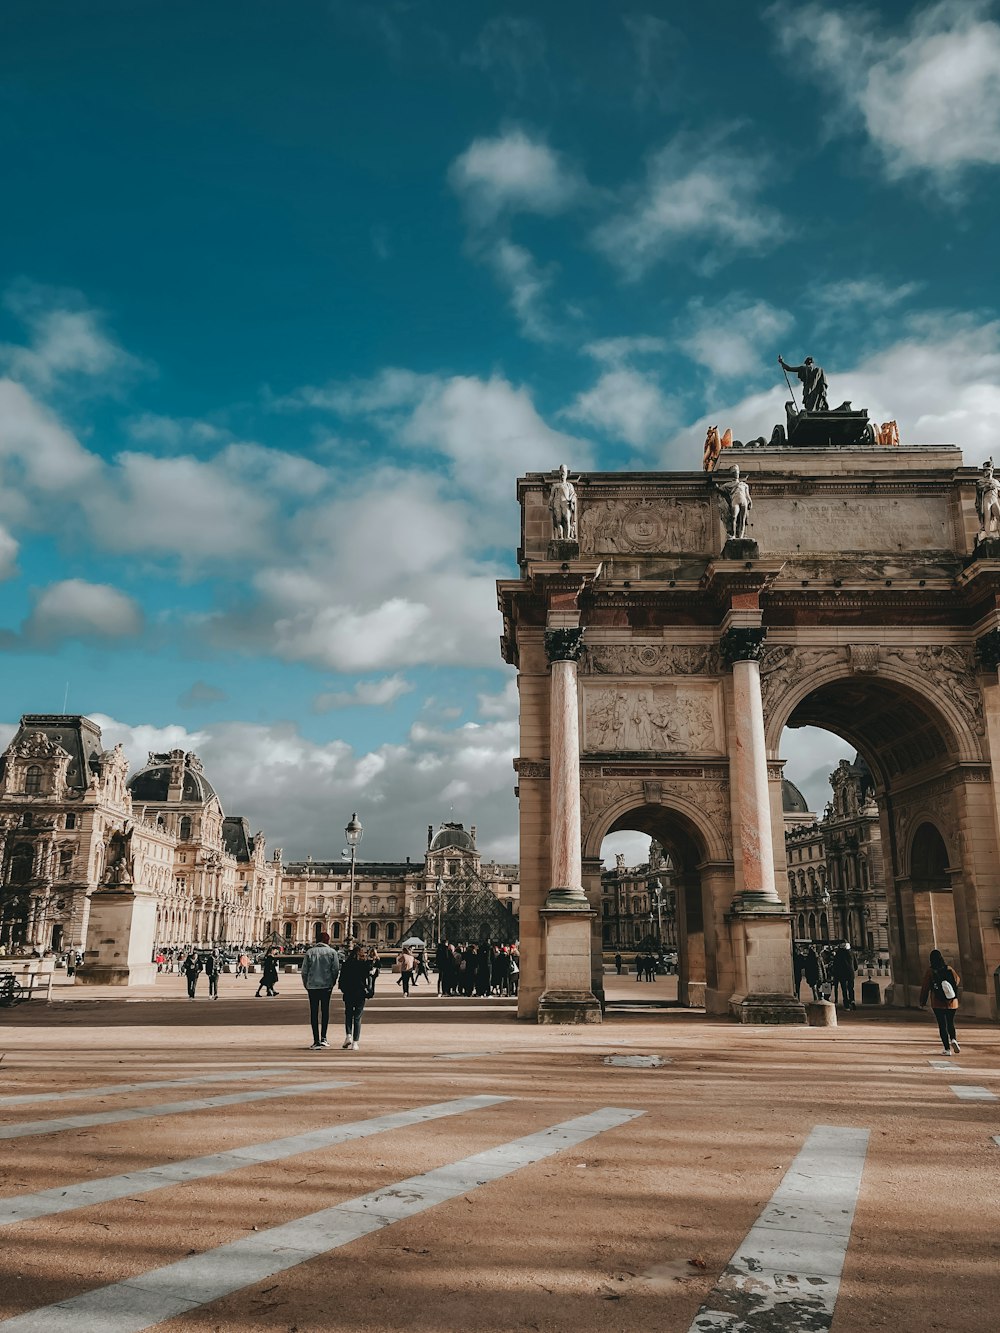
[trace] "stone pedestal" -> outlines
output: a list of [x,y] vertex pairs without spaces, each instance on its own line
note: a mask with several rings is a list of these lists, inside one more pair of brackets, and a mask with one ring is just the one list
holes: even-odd
[[729,998],[729,1014],[742,1023],[803,1025],[807,1022],[804,1004],[791,992],[790,918],[781,909],[779,903],[777,912],[765,915],[758,910],[744,916],[734,912],[727,920],[733,954],[740,964],[742,971],[736,992]]
[[154,943],[156,912],[156,901],[153,896],[138,892],[129,884],[98,891],[92,894],[87,948],[83,967],[77,970],[76,977],[78,984],[128,985],[154,984],[157,964],[151,961]]
[[759,547],[757,542],[749,539],[727,538],[721,554],[721,559],[738,561],[755,560],[759,558]]
[[545,937],[545,989],[540,997],[537,1020],[539,1024],[567,1024],[600,1023],[602,1019],[601,1005],[591,990],[591,922],[593,914],[587,906],[582,910],[562,906],[546,906],[541,912]]
[[812,1027],[834,1027],[838,1026],[836,1006],[828,1001],[811,1001],[806,1004],[806,1013],[808,1025]]
[[579,542],[575,539],[554,539],[548,543],[547,556],[550,561],[568,562],[579,559],[580,553]]

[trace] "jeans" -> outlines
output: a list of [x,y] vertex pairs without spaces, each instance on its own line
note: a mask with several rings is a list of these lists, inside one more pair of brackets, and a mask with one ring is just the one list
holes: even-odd
[[310,1007],[310,1019],[315,1045],[326,1039],[329,1019],[330,1002],[332,992],[332,988],[308,988]]
[[189,997],[194,999],[195,993],[198,973],[187,974],[187,988]]
[[935,1008],[933,1011],[938,1024],[939,1032],[945,1052],[950,1050],[950,1042],[956,1039],[955,1020],[956,1011],[952,1009],[943,1009]]
[[844,1007],[851,1008],[855,1008],[855,995],[854,980],[835,979],[834,984],[834,1002],[837,1003],[837,998],[838,988]]
[[218,974],[208,974],[209,993],[210,997],[218,995]]
[[350,997],[344,996],[345,1021],[345,1035],[349,1037],[356,1042],[360,1039],[361,1022],[366,1000],[366,996],[356,997]]

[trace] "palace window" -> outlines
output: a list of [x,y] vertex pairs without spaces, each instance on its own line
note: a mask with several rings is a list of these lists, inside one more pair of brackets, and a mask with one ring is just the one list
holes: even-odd
[[392,941],[395,939],[396,929],[395,924],[391,922],[387,924],[386,931],[386,937],[387,941]]
[[376,922],[371,922],[368,927],[368,936],[369,940],[377,940],[378,936],[378,927]]
[[65,828],[68,830],[72,830],[76,828],[76,813],[68,813],[65,818]]
[[335,940],[339,939],[341,935],[341,925],[339,921],[332,922],[331,938]]
[[27,882],[31,877],[33,862],[33,849],[31,844],[21,842],[13,847],[10,858],[8,880],[9,884],[22,884]]
[[41,785],[42,771],[40,767],[36,765],[32,765],[27,768],[25,775],[24,790],[25,794],[33,795],[41,793]]
[[179,833],[180,840],[185,842],[190,841],[192,832],[192,819],[188,816],[182,816],[180,820]]

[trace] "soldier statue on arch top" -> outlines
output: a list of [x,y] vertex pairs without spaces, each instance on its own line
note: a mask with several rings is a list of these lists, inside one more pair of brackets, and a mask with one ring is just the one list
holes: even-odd
[[[850,400],[833,409],[829,407],[827,379],[824,370],[809,356],[798,366],[788,365],[780,354],[777,359],[784,373],[791,397],[786,406],[785,442],[792,447],[853,447],[877,444],[876,433],[866,409],[854,409]],[[802,405],[800,409],[788,373],[796,374],[802,386]],[[776,426],[775,435],[782,428]]]

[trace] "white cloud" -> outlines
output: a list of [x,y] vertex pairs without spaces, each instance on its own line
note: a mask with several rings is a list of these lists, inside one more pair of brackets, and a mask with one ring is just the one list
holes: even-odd
[[23,386],[9,379],[0,379],[0,461],[16,464],[18,476],[32,489],[47,497],[59,492],[71,493],[91,482],[100,469],[100,461],[82,447],[50,411],[35,400]]
[[212,444],[228,438],[228,433],[210,422],[192,418],[178,418],[147,412],[129,419],[125,424],[131,438],[139,443],[157,445],[174,449],[195,444]]
[[[903,444],[957,444],[963,447],[966,463],[977,465],[995,449],[1000,432],[1000,322],[978,323],[969,317],[945,313],[923,313],[900,321],[895,342],[867,355],[859,365],[826,365],[831,404],[847,399],[859,407],[868,407],[872,421],[897,420]],[[665,467],[698,467],[707,425],[731,426],[737,438],[769,437],[775,423],[783,422],[787,388],[783,385],[717,407],[674,436],[663,453]]]
[[142,610],[133,599],[110,585],[90,583],[80,579],[71,579],[49,585],[36,594],[34,606],[18,633],[7,631],[0,632],[0,649],[51,649],[70,639],[113,641],[137,637],[143,630]]
[[732,295],[724,302],[710,308],[700,299],[690,302],[685,318],[678,325],[678,344],[685,354],[720,378],[733,378],[751,375],[759,370],[764,360],[774,361],[775,339],[791,327],[793,320],[790,314],[763,301],[747,303]]
[[786,761],[784,776],[798,787],[806,799],[810,810],[820,816],[832,794],[828,777],[843,757],[852,760],[856,752],[853,746],[832,733],[818,727],[785,728],[782,734],[779,753]]
[[6,527],[0,524],[0,581],[14,577],[18,571],[16,561],[19,548],[19,544]]
[[808,76],[836,89],[852,123],[860,123],[882,156],[890,179],[924,171],[946,186],[967,168],[1000,163],[1000,24],[988,17],[990,6],[980,0],[947,0],[914,13],[904,34],[891,36],[879,31],[873,11],[843,11],[815,3],[793,6],[780,3],[769,12],[792,68],[799,62]]
[[502,236],[491,244],[484,245],[482,253],[485,260],[493,269],[502,286],[507,289],[509,302],[525,337],[541,342],[555,341],[559,335],[546,308],[553,281],[553,267],[541,268],[528,250]]
[[604,372],[592,387],[580,394],[564,412],[566,417],[642,450],[660,441],[677,420],[677,408],[651,376],[633,368],[623,367]]
[[496,137],[476,139],[451,165],[448,176],[452,189],[459,195],[476,227],[491,227],[500,217],[519,212],[552,215],[562,212],[577,201],[585,187],[580,173],[548,145],[519,129],[513,129]]
[[3,303],[25,324],[29,337],[28,345],[0,344],[0,362],[12,377],[48,389],[70,380],[100,380],[103,388],[112,388],[121,379],[149,369],[143,362],[129,353],[104,330],[101,314],[85,306],[77,293],[54,291],[22,282],[7,292]]
[[357,706],[372,707],[386,707],[414,689],[413,684],[397,673],[380,679],[358,681],[350,691],[322,692],[313,699],[313,712],[323,713],[340,708]]
[[228,697],[225,691],[202,680],[196,680],[178,699],[178,704],[185,708],[200,706],[226,701]]
[[[227,814],[247,816],[253,828],[262,828],[269,848],[283,846],[285,859],[339,859],[343,825],[356,810],[365,828],[360,851],[361,860],[420,860],[426,845],[426,827],[450,818],[478,826],[478,846],[486,857],[517,860],[516,825],[512,760],[517,744],[517,722],[500,720],[452,729],[414,729],[405,742],[359,754],[336,737],[321,743],[304,738],[291,723],[257,725],[241,721],[217,724],[192,733],[179,726],[130,725],[102,714],[93,714],[107,746],[122,742],[134,770],[145,763],[148,752],[179,748],[197,751]],[[14,733],[9,726],[0,728],[0,735]]]
[[626,191],[621,211],[597,227],[591,239],[628,280],[636,280],[657,262],[689,254],[693,246],[706,266],[719,265],[743,251],[758,252],[776,245],[782,238],[783,224],[778,214],[759,200],[761,190],[773,173],[773,166],[760,155],[730,146],[724,138],[681,134],[649,159],[645,183]]

